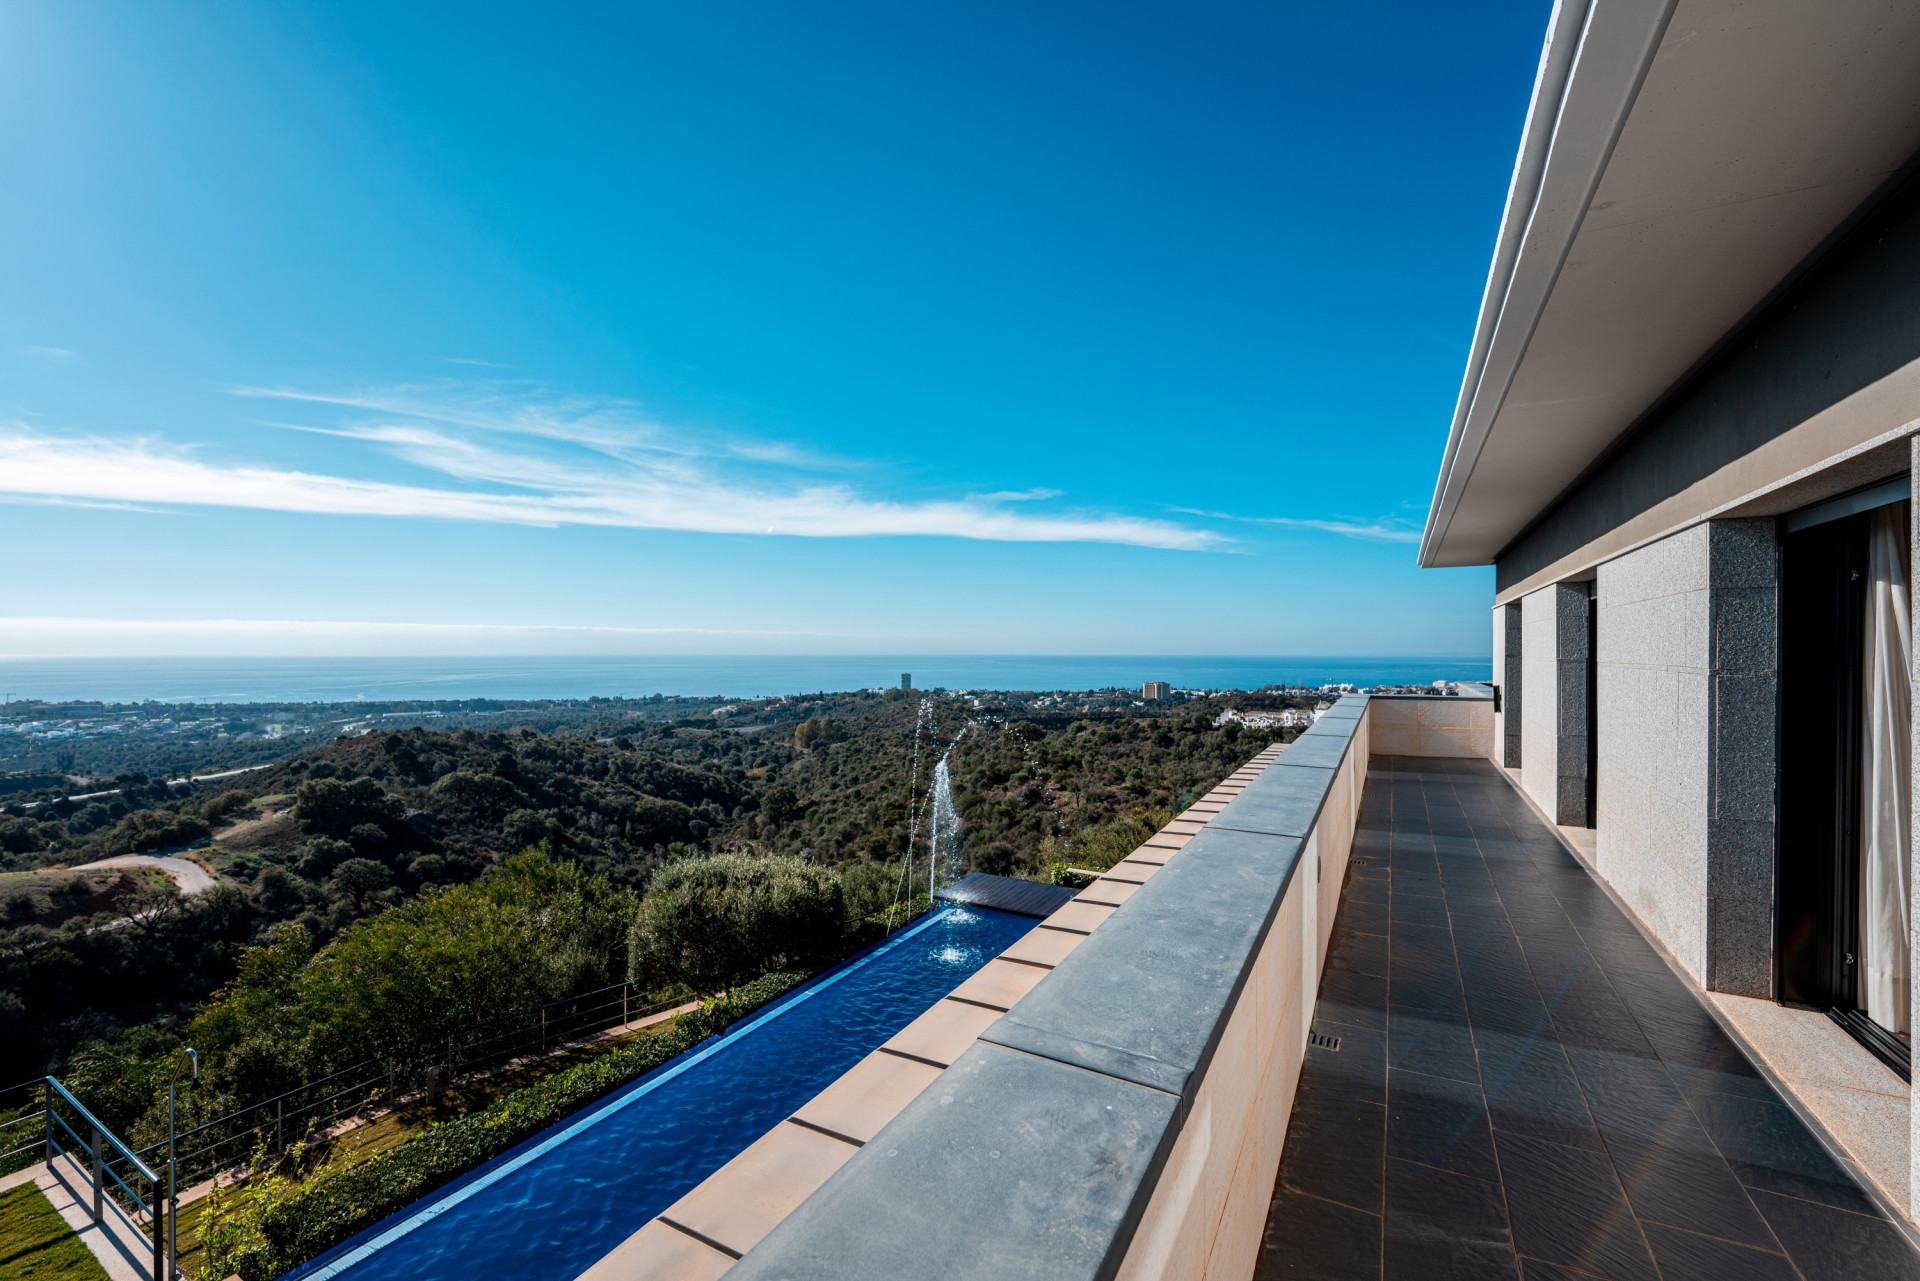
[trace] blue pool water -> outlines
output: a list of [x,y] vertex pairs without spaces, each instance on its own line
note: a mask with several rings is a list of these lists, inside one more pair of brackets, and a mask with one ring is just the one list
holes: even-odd
[[454,1187],[438,1192],[290,1275],[305,1281],[402,1281],[493,1275],[528,1281],[570,1281],[798,1108],[1032,927],[1034,920],[976,908],[946,907],[889,941],[827,974],[738,1027],[523,1145]]

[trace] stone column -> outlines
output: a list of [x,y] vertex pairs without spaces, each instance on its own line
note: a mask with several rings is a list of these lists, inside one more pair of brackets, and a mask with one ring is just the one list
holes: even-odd
[[1707,527],[1708,613],[1710,630],[1706,831],[1706,893],[1708,901],[1705,986],[1719,992],[1765,998],[1772,994],[1773,912],[1776,827],[1778,669],[1778,542],[1773,519],[1711,521]]
[[1495,716],[1495,759],[1498,764],[1513,769],[1521,768],[1522,680],[1522,605],[1515,603],[1493,607],[1493,682],[1500,688],[1501,707]]
[[1587,823],[1587,692],[1589,588],[1586,582],[1555,584],[1529,594],[1522,599],[1521,669],[1527,696],[1521,714],[1520,768],[1522,787],[1558,825],[1581,826]]
[[1601,565],[1597,869],[1703,987],[1765,999],[1772,991],[1777,699],[1777,542],[1772,519],[1710,521]]

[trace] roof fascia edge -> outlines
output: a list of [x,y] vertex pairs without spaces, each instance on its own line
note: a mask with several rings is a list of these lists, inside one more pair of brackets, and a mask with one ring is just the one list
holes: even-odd
[[1583,9],[1571,0],[1560,0],[1553,16],[1476,332],[1418,558],[1423,567],[1439,564],[1440,546],[1528,346],[1671,19],[1677,0],[1590,0]]
[[1592,0],[1556,0],[1549,21],[1533,92],[1483,294],[1483,299],[1432,501],[1428,525],[1419,554],[1420,564],[1429,565],[1430,547],[1444,531],[1434,528],[1449,477],[1458,455],[1462,433],[1486,359],[1526,226],[1536,202],[1553,135],[1552,123],[1558,118],[1580,33],[1584,28]]

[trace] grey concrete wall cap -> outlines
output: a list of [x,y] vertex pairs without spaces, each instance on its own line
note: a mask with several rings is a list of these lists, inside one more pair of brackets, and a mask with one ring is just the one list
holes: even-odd
[[982,1039],[1178,1095],[1185,1094],[1208,1060],[1297,865],[1301,840],[1214,829],[1208,826],[1079,945],[1009,1013],[987,1028]]
[[959,1277],[1030,1279],[1100,1276],[1118,1242],[1132,1238],[1139,1188],[1163,1165],[1172,1143],[1175,1099],[1164,1093],[995,1045],[976,1043],[728,1272],[728,1281],[926,1281]]
[[1309,834],[1322,808],[1337,768],[1330,766],[1294,765],[1283,758],[1264,772],[1215,814],[1208,824],[1210,830],[1227,829],[1278,836],[1302,838]]

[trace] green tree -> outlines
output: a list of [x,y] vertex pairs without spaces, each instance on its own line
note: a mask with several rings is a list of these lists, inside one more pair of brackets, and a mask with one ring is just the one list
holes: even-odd
[[615,982],[624,966],[634,896],[536,849],[502,860],[476,882],[450,889],[430,890],[404,905],[355,923],[319,950],[301,926],[281,926],[266,944],[241,955],[237,979],[212,997],[185,1036],[208,1058],[208,1109],[230,1108],[424,1038],[438,1037],[499,1015]]
[[187,845],[210,834],[210,828],[204,820],[194,814],[176,814],[163,810],[139,810],[127,815],[108,836],[102,844],[102,850],[111,855],[139,853]]
[[394,816],[398,807],[376,782],[365,777],[349,783],[334,778],[310,779],[298,786],[293,814],[308,830],[342,836],[358,823],[374,822]]
[[838,948],[846,917],[844,889],[833,873],[797,858],[721,855],[672,863],[655,876],[632,927],[629,972],[637,984],[682,983],[701,993],[716,993],[778,968],[814,968],[830,960]]
[[844,724],[831,718],[823,716],[804,720],[795,728],[794,743],[796,749],[805,751],[816,747],[847,740],[850,735]]
[[392,886],[391,871],[383,864],[371,859],[355,857],[344,860],[334,871],[329,884],[335,894],[351,899],[356,915],[365,915],[369,898]]
[[799,815],[802,809],[798,796],[792,788],[784,784],[777,784],[768,788],[761,797],[760,810],[763,816],[777,827],[783,825]]

